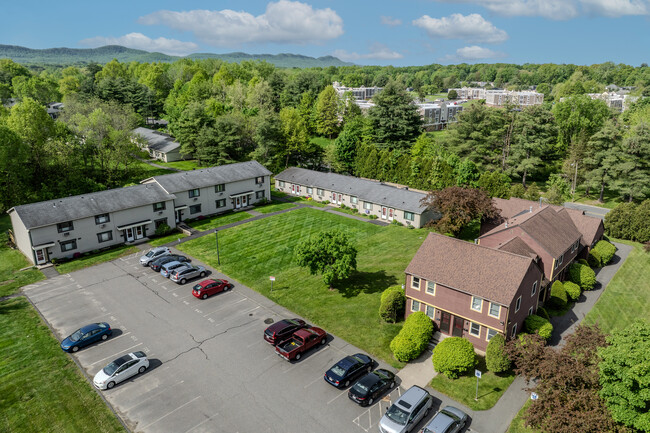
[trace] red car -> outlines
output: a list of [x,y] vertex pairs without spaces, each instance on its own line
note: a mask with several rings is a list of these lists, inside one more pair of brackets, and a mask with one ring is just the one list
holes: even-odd
[[229,290],[233,286],[226,280],[218,280],[207,279],[195,285],[192,290],[193,295],[198,298],[205,299],[209,296],[218,293]]
[[264,332],[264,340],[275,346],[276,344],[289,338],[297,330],[307,327],[305,321],[295,318],[297,319],[283,319],[269,326]]

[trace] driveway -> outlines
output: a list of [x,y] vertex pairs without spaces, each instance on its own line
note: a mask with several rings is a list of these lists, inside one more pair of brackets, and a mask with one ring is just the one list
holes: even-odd
[[595,206],[577,203],[571,202],[565,202],[562,206],[572,209],[576,209],[584,211],[585,215],[602,219],[604,219],[606,215],[611,209]]
[[[192,282],[180,287],[137,263],[140,253],[69,274],[62,275],[24,287],[24,292],[38,309],[60,340],[85,323],[108,321],[114,330],[113,336],[106,341],[87,347],[72,355],[78,361],[89,380],[109,362],[125,353],[138,350],[147,353],[151,362],[149,370],[122,383],[107,391],[100,391],[132,431],[185,433],[194,432],[359,432],[376,431],[378,421],[390,403],[404,391],[400,387],[370,408],[361,408],[347,399],[347,392],[335,389],[323,380],[323,373],[341,357],[361,351],[338,338],[330,336],[328,344],[309,353],[298,363],[289,363],[276,356],[274,349],[262,339],[262,332],[270,322],[295,315],[235,281],[233,290],[200,301],[191,295]],[[212,277],[224,278],[213,271]]]

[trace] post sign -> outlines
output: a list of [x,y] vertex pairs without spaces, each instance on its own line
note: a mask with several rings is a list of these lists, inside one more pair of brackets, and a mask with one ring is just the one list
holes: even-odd
[[538,395],[534,392],[532,392],[531,395],[531,400],[536,400],[538,399]]
[[273,276],[268,277],[270,278],[270,281],[275,281],[275,277]]
[[475,375],[477,378],[481,378],[482,373],[481,371],[476,369],[475,371]]

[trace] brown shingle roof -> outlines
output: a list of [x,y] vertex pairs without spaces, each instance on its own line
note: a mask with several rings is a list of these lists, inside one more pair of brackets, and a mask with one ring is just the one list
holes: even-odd
[[583,211],[570,209],[567,209],[568,213],[576,227],[582,234],[583,238],[582,241],[583,245],[591,246],[594,241],[603,222],[600,218],[592,217],[585,215]]
[[508,306],[514,297],[532,262],[531,258],[518,255],[486,247],[434,233],[430,233],[408,266],[405,272],[464,292]]
[[511,253],[533,258],[534,259],[538,256],[536,252],[532,249],[519,237],[515,237],[510,240],[497,248],[500,250],[511,252]]

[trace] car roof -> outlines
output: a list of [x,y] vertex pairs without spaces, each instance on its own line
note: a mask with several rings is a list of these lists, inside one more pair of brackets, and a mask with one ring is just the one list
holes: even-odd
[[101,327],[97,324],[99,323],[94,323],[83,326],[81,329],[80,327],[80,329],[82,333],[86,333],[90,331],[94,330]]
[[134,357],[130,354],[128,354],[114,360],[113,363],[114,363],[118,366],[120,366],[127,362],[132,360],[133,358]]
[[176,260],[163,264],[162,267],[168,268],[176,264],[182,265],[182,263],[177,260]]
[[442,433],[456,420],[445,413],[441,411],[436,414],[426,427],[429,430],[434,433]]
[[204,287],[212,283],[217,283],[218,285],[218,281],[217,280],[207,279],[203,281],[202,281],[196,285],[201,285],[199,286]]
[[346,370],[352,366],[360,362],[359,361],[356,357],[351,356],[347,356],[341,360],[336,364]]
[[281,320],[276,322],[270,325],[268,328],[272,331],[276,332],[290,326],[294,326],[294,320],[292,319],[283,319]]
[[380,381],[382,379],[376,374],[376,370],[372,372],[367,374],[360,379],[359,382],[360,383],[364,385],[369,387]]
[[397,400],[396,404],[409,411],[418,403],[425,397],[429,395],[427,391],[415,385],[410,388]]

